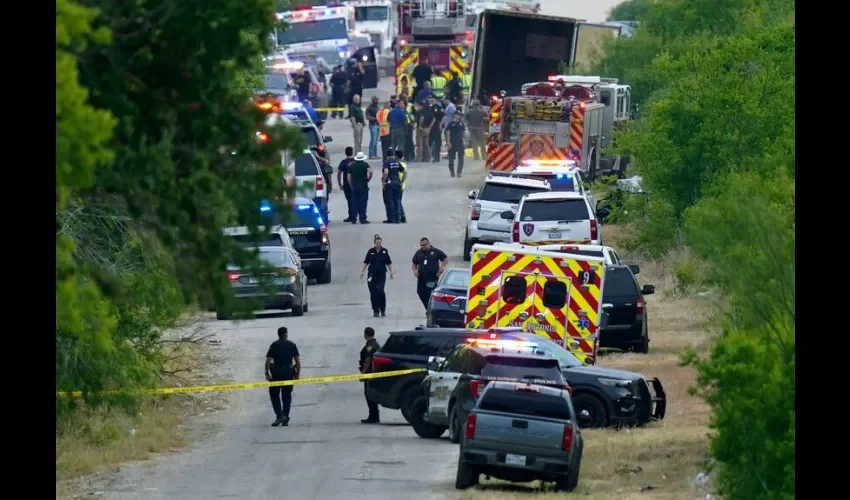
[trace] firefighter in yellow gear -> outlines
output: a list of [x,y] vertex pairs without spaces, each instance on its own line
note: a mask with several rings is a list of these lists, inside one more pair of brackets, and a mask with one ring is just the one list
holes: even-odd
[[472,80],[471,74],[467,73],[464,73],[461,78],[462,90],[465,95],[469,95],[469,91],[471,86]]
[[382,109],[379,110],[377,114],[377,120],[379,128],[380,146],[382,152],[382,156],[384,160],[387,158],[387,152],[390,147],[391,143],[390,130],[388,121],[388,117],[391,107],[391,103],[387,102]]
[[439,75],[434,75],[431,79],[431,84],[432,90],[434,94],[438,99],[442,99],[444,92],[444,88],[447,82],[443,76]]

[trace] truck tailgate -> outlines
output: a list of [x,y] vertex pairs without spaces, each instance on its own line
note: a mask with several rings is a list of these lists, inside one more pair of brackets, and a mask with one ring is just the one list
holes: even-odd
[[476,412],[476,425],[474,439],[478,445],[490,441],[499,443],[539,449],[561,450],[564,428],[564,424],[556,421],[521,415],[510,415],[486,412]]

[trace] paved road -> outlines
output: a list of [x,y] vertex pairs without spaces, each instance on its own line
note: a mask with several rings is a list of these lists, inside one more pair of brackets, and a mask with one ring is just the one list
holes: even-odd
[[[108,499],[210,499],[219,498],[266,499],[283,496],[303,500],[324,500],[345,494],[347,500],[370,500],[412,498],[444,498],[452,494],[457,448],[446,440],[428,441],[418,438],[397,411],[383,410],[381,426],[368,426],[358,423],[367,413],[361,382],[296,387],[290,427],[270,428],[274,417],[265,388],[230,394],[229,409],[192,422],[196,426],[214,425],[219,432],[186,451],[162,457],[152,462],[128,466],[99,488]],[[449,178],[446,164],[413,164],[405,200],[408,225],[381,225],[384,216],[381,199],[369,200],[369,219],[378,222],[367,226],[341,223],[345,215],[343,194],[336,190],[331,199],[333,283],[326,285],[311,285],[308,290],[310,309],[304,317],[292,318],[287,314],[263,316],[249,322],[209,321],[208,326],[222,341],[222,351],[235,381],[262,380],[265,349],[276,337],[276,327],[286,325],[301,352],[304,377],[356,372],[363,327],[374,326],[382,344],[389,331],[424,324],[424,310],[416,295],[409,262],[421,236],[430,236],[433,244],[445,250],[455,265],[462,266],[461,241],[468,204],[466,193],[481,181],[483,163],[468,161],[468,175],[461,180]],[[372,318],[365,281],[359,280],[359,266],[375,232],[381,234],[398,267],[396,279],[387,283],[389,300],[387,318]],[[347,122],[334,120],[327,123],[324,134],[333,136],[331,152],[337,162],[352,136]],[[384,81],[378,95],[388,98],[389,85]],[[380,193],[377,184],[371,193]]]

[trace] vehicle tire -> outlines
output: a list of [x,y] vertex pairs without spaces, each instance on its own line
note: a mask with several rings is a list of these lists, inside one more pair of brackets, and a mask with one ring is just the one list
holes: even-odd
[[462,459],[462,455],[459,456],[457,470],[455,487],[459,490],[464,490],[479,484],[479,473],[471,466],[465,463]]
[[647,354],[649,351],[649,340],[648,336],[644,336],[639,343],[635,345],[633,349],[635,353]]
[[219,320],[228,320],[229,318],[229,316],[221,312],[217,311],[216,314],[216,319]]
[[463,257],[463,262],[467,262],[471,261],[471,254],[473,243],[469,240],[468,235],[468,230],[464,234]]
[[579,480],[581,462],[583,450],[580,450],[574,467],[571,467],[567,475],[559,479],[556,483],[555,490],[561,492],[572,492],[577,488]]
[[332,268],[329,262],[322,272],[317,278],[317,283],[322,284],[326,284],[331,283],[332,277]]
[[403,417],[407,422],[412,424],[411,412],[413,403],[418,397],[423,395],[421,389],[418,385],[414,385],[404,390],[399,401],[399,407]]
[[450,442],[456,444],[460,442],[460,431],[461,433],[460,424],[458,418],[457,410],[456,405],[452,405],[449,414],[449,438]]
[[598,428],[607,426],[607,417],[605,407],[602,401],[595,396],[587,394],[581,394],[571,397],[580,428]]
[[410,411],[411,423],[416,434],[420,437],[426,439],[436,439],[441,437],[446,431],[446,427],[440,426],[427,422],[423,418],[427,409],[428,400],[427,396],[421,395],[415,399]]
[[291,316],[295,317],[299,317],[304,315],[305,310],[303,304],[301,305],[293,305],[291,309]]

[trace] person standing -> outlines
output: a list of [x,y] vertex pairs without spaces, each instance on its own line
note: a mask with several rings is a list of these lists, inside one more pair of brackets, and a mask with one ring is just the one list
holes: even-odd
[[379,127],[377,119],[377,115],[379,111],[379,98],[376,96],[372,96],[370,104],[365,111],[365,115],[368,125],[369,133],[370,135],[369,140],[368,155],[370,160],[378,158],[377,147],[378,141]]
[[383,109],[379,110],[376,116],[377,123],[379,128],[380,140],[380,146],[384,161],[387,157],[387,152],[391,144],[390,133],[390,129],[388,121],[388,116],[392,107],[391,103],[386,103]]
[[[364,329],[364,339],[366,343],[360,352],[360,360],[359,367],[362,374],[373,373],[373,359],[374,355],[381,347],[375,338],[375,330],[369,326]],[[364,424],[376,424],[380,423],[379,412],[379,407],[377,403],[370,400],[368,396],[368,381],[364,381],[364,393],[368,408],[369,413],[367,418],[360,421]]]
[[401,186],[402,182],[401,177],[404,171],[399,160],[395,157],[391,157],[383,162],[382,177],[382,183],[387,195],[387,202],[388,216],[387,223],[400,223],[401,217],[400,209],[401,201]]
[[352,147],[349,146],[344,149],[345,157],[339,164],[337,171],[337,184],[342,187],[346,199],[348,216],[343,222],[353,222],[356,220],[357,214],[356,208],[353,202],[351,188],[348,177],[348,168],[354,160],[354,152]]
[[447,255],[441,250],[431,245],[427,236],[420,239],[420,248],[414,255],[412,259],[412,271],[417,280],[417,293],[423,305],[427,311],[428,304],[431,293],[436,286],[439,276],[446,268],[448,261]]
[[448,153],[449,161],[449,169],[451,177],[455,177],[454,164],[455,158],[457,158],[457,178],[462,177],[462,172],[464,164],[465,149],[464,140],[465,127],[461,119],[463,114],[459,111],[454,113],[452,121],[447,126],[445,132],[445,137],[449,147]]
[[353,101],[349,106],[349,121],[351,122],[353,133],[353,146],[356,151],[362,151],[362,147],[363,129],[365,125],[364,113],[360,103],[360,96],[357,94],[353,94]]
[[[390,223],[392,217],[391,212],[391,208],[388,191],[384,183],[382,186],[382,199],[385,207],[386,217],[383,223]],[[388,160],[395,157],[394,151],[391,146],[388,151],[385,151],[382,166],[382,172],[383,170],[383,165],[385,165]]]
[[473,155],[475,160],[486,159],[486,137],[489,126],[489,120],[488,115],[489,111],[485,111],[479,100],[476,99],[472,101],[470,110],[465,115],[465,120],[469,131],[471,144]]
[[432,100],[434,107],[434,123],[432,126],[430,131],[429,142],[431,153],[433,163],[439,163],[441,158],[442,140],[442,122],[445,116],[443,108],[440,102]]
[[[352,191],[352,200],[361,224],[369,224],[367,216],[368,193],[369,189],[368,184],[372,178],[373,172],[370,166],[366,161],[366,155],[361,151],[356,154],[353,161],[348,168],[348,178]],[[356,224],[356,220],[354,217],[351,222]]]
[[435,95],[431,89],[431,81],[426,81],[423,88],[416,93],[414,100],[415,104],[425,105],[430,98]]
[[406,117],[405,142],[404,145],[404,158],[408,161],[415,161],[414,133],[416,122],[414,105],[406,96],[402,98],[405,105]]
[[306,99],[303,103],[306,111],[311,120],[314,124],[318,122],[319,118],[318,114],[313,107],[311,99]]
[[425,87],[425,82],[430,81],[433,75],[433,70],[430,65],[423,61],[420,61],[415,67],[412,72],[412,75],[415,81],[414,97]]
[[416,137],[417,161],[422,162],[428,162],[430,158],[429,144],[430,144],[431,129],[434,125],[434,108],[429,104],[427,99],[420,107],[417,118],[417,130]]
[[[266,355],[265,368],[265,374],[266,380],[272,382],[279,381],[296,380],[300,377],[301,367],[299,351],[295,343],[288,340],[288,331],[286,327],[279,327],[278,332],[278,340],[270,345]],[[269,387],[269,392],[276,418],[271,426],[288,426],[290,419],[293,385],[283,386],[277,386]]]
[[304,103],[309,97],[312,80],[310,73],[304,70],[303,65],[296,70],[296,74],[294,81],[297,90],[296,91],[300,102]]
[[456,105],[447,97],[443,97],[443,103],[445,111],[445,115],[442,121],[442,126],[444,129],[451,122],[456,111]]
[[374,317],[382,316],[386,316],[386,295],[384,289],[388,270],[391,281],[394,277],[394,270],[391,258],[386,248],[382,247],[382,238],[377,233],[374,237],[374,246],[368,250],[363,262],[360,274],[360,279],[367,275],[367,284],[369,289],[371,305]]
[[[332,92],[332,108],[343,108],[346,98],[346,90],[345,88],[348,81],[347,75],[342,69],[342,65],[337,65],[333,71],[330,81]],[[331,118],[341,118],[344,116],[343,111],[336,111],[336,110],[331,113]]]
[[390,129],[391,143],[391,147],[395,150],[403,150],[404,148],[406,122],[407,124],[407,118],[404,107],[405,105],[400,97],[394,108],[389,112],[388,119]]
[[352,58],[348,60],[349,67],[348,76],[350,97],[348,100],[348,104],[352,104],[354,95],[362,96],[363,90],[363,79],[365,75],[365,69],[363,66],[361,61]]
[[406,162],[403,161],[403,152],[399,151],[395,152],[396,157],[400,164],[402,168],[400,172],[401,181],[401,194],[398,200],[399,207],[398,207],[400,218],[400,223],[406,223],[406,216],[402,200],[404,192],[407,186],[408,173],[408,168]]
[[459,74],[455,72],[451,72],[451,79],[447,82],[446,86],[447,90],[446,97],[450,99],[452,103],[457,104],[461,102],[462,96],[462,85]]

